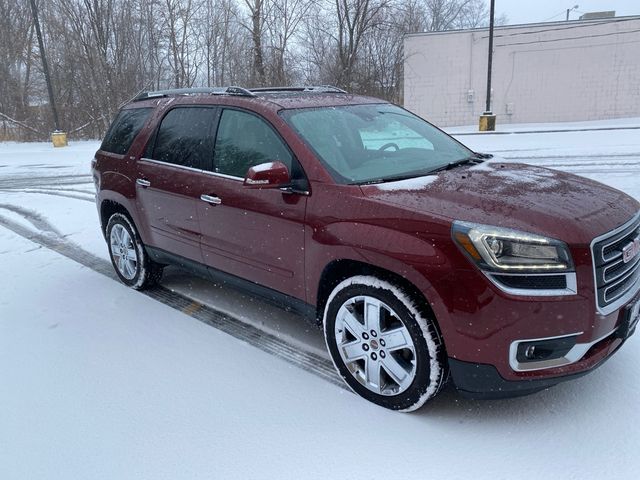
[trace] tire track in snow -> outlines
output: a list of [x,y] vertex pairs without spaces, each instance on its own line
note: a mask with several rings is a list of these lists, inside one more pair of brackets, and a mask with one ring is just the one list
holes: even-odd
[[64,239],[63,234],[52,225],[45,217],[34,211],[29,209],[11,204],[4,204],[0,204],[0,209],[5,209],[15,213],[23,217],[38,230],[59,238]]
[[[618,158],[616,159],[625,158],[629,158],[640,157],[640,152],[625,153],[601,154],[546,154],[530,155],[528,152],[540,151],[544,149],[520,149],[500,150],[492,150],[493,153],[497,153],[506,158],[557,159],[570,159],[574,158],[581,159],[592,159],[597,160]],[[519,153],[522,155],[502,155],[509,153]]]
[[63,197],[68,198],[80,200],[92,203],[95,203],[95,199],[94,195],[80,194],[73,191],[66,193],[66,191],[62,189],[44,189],[29,188],[25,189],[6,189],[2,191],[8,191],[20,193],[31,193],[40,194]]
[[24,175],[18,176],[11,176],[0,179],[0,189],[28,188],[31,187],[50,187],[54,185],[71,185],[90,184],[92,183],[92,179],[91,175],[83,175],[70,175],[48,176],[28,176]]
[[[273,335],[204,304],[200,303],[163,287],[159,287],[141,292],[151,298],[251,345],[346,390],[346,387],[329,360],[314,353],[302,350]],[[110,262],[98,257],[83,249],[78,245],[68,240],[43,217],[36,212],[12,205],[0,204],[0,208],[5,208],[21,215],[37,228],[37,232],[0,215],[0,225],[10,230],[14,233],[43,247],[56,252],[82,265],[115,281],[119,282]]]
[[[538,156],[522,155],[501,155],[505,160],[512,162],[525,163],[542,167],[555,169],[579,175],[608,174],[640,174],[640,153],[619,154],[599,155],[595,154],[567,155],[558,154]],[[509,152],[518,153],[518,150],[496,150],[495,153]]]

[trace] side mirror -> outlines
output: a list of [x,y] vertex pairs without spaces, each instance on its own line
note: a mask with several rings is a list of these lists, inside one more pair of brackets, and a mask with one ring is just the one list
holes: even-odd
[[291,181],[289,172],[286,166],[282,162],[276,161],[255,165],[249,169],[245,177],[243,185],[248,188],[279,188],[288,186]]

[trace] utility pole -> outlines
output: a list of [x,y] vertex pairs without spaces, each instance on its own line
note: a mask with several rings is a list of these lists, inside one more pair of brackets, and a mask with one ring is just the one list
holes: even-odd
[[481,131],[491,131],[495,130],[495,120],[496,118],[491,109],[491,87],[492,71],[493,49],[494,24],[495,10],[495,0],[491,0],[490,5],[489,43],[488,52],[487,82],[486,103],[486,107],[485,112],[480,116],[479,129]]
[[42,34],[38,17],[38,10],[35,0],[30,0],[31,8],[39,46],[40,54],[43,66],[43,70],[48,91],[49,99],[53,115],[54,124],[56,132],[60,130],[59,118],[55,102],[53,90],[47,61],[43,41]]

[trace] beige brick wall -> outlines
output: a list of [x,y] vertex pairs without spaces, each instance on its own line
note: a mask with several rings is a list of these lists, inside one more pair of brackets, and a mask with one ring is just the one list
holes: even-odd
[[[499,124],[512,123],[578,121],[640,116],[640,17],[621,17],[609,20],[560,22],[496,28],[494,32],[494,54],[492,84],[492,108]],[[408,35],[405,39],[404,94],[405,107],[441,126],[476,124],[485,107],[488,29]]]

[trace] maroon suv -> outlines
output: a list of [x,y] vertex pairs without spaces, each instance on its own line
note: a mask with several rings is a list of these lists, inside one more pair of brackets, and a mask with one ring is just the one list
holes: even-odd
[[415,410],[439,391],[450,374],[457,390],[475,397],[511,396],[533,392],[592,371],[616,351],[635,329],[640,309],[640,203],[619,191],[581,177],[537,167],[500,162],[474,152],[415,115],[382,100],[352,95],[331,87],[256,89],[229,88],[154,91],[141,95],[120,110],[93,161],[99,214],[115,270],[124,283],[140,290],[159,281],[164,265],[175,264],[220,281],[243,286],[255,294],[306,314],[323,326],[328,350],[340,375],[355,392],[375,403],[394,410]]

